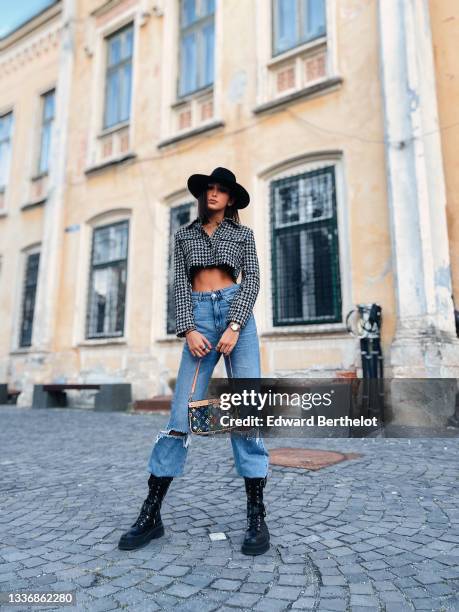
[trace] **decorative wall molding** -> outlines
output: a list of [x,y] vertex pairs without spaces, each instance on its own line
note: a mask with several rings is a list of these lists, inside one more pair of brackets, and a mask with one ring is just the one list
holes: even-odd
[[57,2],[28,21],[4,37],[0,39],[0,54],[2,54],[4,50],[14,45],[22,39],[30,40],[29,35],[33,33],[36,29],[42,31],[41,27],[58,16],[58,21],[60,20],[62,11],[62,2]]
[[140,0],[109,0],[93,11],[90,16],[95,18],[97,27],[100,27],[112,20],[127,9],[131,7],[139,4]]
[[45,54],[58,49],[59,44],[63,28],[63,24],[59,21],[55,21],[38,31],[33,31],[28,38],[21,37],[21,40],[13,46],[9,46],[5,51],[0,46],[0,78],[11,74],[23,68],[24,64],[29,63],[31,64],[37,60],[41,60],[42,56]]

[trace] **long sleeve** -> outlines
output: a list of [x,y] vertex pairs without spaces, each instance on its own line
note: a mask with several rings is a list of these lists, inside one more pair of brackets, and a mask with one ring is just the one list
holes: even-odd
[[185,332],[191,329],[196,329],[195,321],[193,313],[193,307],[191,295],[192,288],[188,278],[183,252],[176,234],[174,240],[174,294],[176,318],[176,337],[185,337]]
[[227,322],[236,322],[240,324],[242,329],[245,326],[251,314],[259,292],[260,284],[259,264],[257,254],[253,231],[250,229],[249,235],[245,243],[244,248],[242,264],[242,277],[239,291],[234,298],[231,303],[227,318]]

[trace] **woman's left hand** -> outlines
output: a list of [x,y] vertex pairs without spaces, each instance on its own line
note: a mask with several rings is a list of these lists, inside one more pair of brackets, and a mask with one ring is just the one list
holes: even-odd
[[221,352],[226,356],[230,354],[237,342],[239,337],[239,331],[233,331],[229,326],[223,334],[215,348],[217,351]]

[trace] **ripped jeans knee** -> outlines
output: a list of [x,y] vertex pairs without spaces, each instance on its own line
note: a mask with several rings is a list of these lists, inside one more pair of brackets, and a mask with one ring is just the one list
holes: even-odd
[[155,443],[159,441],[162,438],[171,438],[175,439],[182,438],[183,440],[183,444],[184,448],[187,448],[190,442],[191,438],[189,432],[183,432],[173,429],[168,429],[164,430],[160,430],[156,438]]

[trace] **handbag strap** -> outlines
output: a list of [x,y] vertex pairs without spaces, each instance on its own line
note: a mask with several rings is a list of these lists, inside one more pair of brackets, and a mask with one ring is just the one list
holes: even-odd
[[[188,401],[190,402],[192,398],[192,396],[194,392],[197,380],[198,372],[201,364],[202,358],[201,356],[198,361],[193,380],[192,387],[190,392]],[[231,360],[230,355],[228,355],[229,362],[230,368],[231,378],[233,378],[233,374]]]

